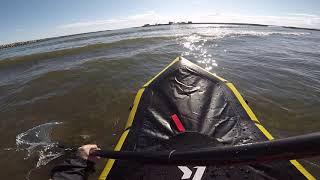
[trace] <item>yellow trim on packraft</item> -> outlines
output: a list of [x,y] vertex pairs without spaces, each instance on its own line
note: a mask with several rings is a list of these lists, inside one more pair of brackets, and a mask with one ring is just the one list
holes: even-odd
[[131,127],[134,117],[140,101],[142,95],[144,91],[144,88],[140,88],[142,89],[139,89],[134,100],[134,103],[129,115],[125,128],[126,129],[130,127]]
[[[151,84],[155,79],[159,76],[171,66],[180,60],[185,60],[189,62],[189,61],[181,57],[178,57],[175,59],[167,66],[155,76],[150,80],[137,92],[132,109],[130,113],[125,127],[126,131],[124,131],[119,140],[114,150],[116,151],[120,151],[122,146],[124,143],[129,132],[129,128],[132,124],[141,98],[144,91],[144,88]],[[251,109],[247,104],[239,92],[232,83],[230,83],[226,80],[210,72],[195,64],[195,65],[199,67],[226,84],[231,90],[237,98],[240,103],[247,113],[250,118],[255,124],[260,131],[266,136],[268,140],[272,140],[274,139],[272,135],[262,126],[257,118]],[[290,163],[294,165],[307,179],[311,180],[315,180],[315,177],[306,170],[298,161],[294,160],[290,160]],[[105,180],[107,177],[112,168],[115,161],[114,159],[109,159],[104,169],[99,177],[99,180]]]
[[245,110],[249,116],[251,120],[255,122],[255,124],[262,133],[270,140],[274,139],[272,135],[262,126],[257,118],[251,109],[247,104],[239,92],[232,83],[226,83],[226,84],[231,90],[235,95],[242,106]]
[[[142,95],[144,91],[144,88],[140,88],[142,89],[139,89],[135,97],[132,109],[131,109],[127,122],[125,126],[126,131],[123,132],[114,150],[115,151],[120,151],[124,143],[129,132],[129,129],[127,128],[131,127],[137,109]],[[112,168],[115,161],[115,159],[109,159],[105,167],[99,177],[99,180],[105,180]]]
[[296,160],[290,160],[290,161],[303,175],[309,180],[316,180],[316,178],[310,173]]
[[[99,175],[99,180],[105,180],[107,176],[111,170],[112,167],[115,161],[114,159],[109,159],[107,163],[100,176]],[[122,146],[123,145],[126,138],[129,132],[129,129],[127,129],[127,130],[123,132],[114,150],[116,151],[120,151]]]
[[[237,98],[240,103],[247,113],[252,121],[254,121],[256,126],[269,140],[273,140],[274,138],[260,123],[260,122],[255,115],[251,109],[247,104],[239,92],[232,83],[226,83],[226,85],[230,88]],[[296,160],[290,160],[290,163],[296,167],[307,179],[311,180],[315,180],[315,177],[311,174]]]
[[[141,88],[137,93],[134,100],[133,106],[131,110],[125,127],[126,131],[123,132],[114,150],[115,151],[120,151],[124,143],[129,132],[129,129],[127,128],[131,127],[134,117],[140,101],[142,95],[144,91],[144,88]],[[109,159],[105,167],[99,177],[99,180],[105,180],[112,168],[115,161],[115,159]]]
[[[240,103],[247,113],[251,120],[255,122],[256,127],[266,136],[268,140],[273,140],[274,138],[260,123],[256,116],[251,109],[247,104],[239,92],[233,84],[228,82],[227,80],[217,75],[210,72],[195,64],[195,65],[204,70],[221,81],[226,83],[226,84],[231,90],[235,95]],[[298,161],[294,160],[290,160],[291,163],[307,178],[311,180],[315,179]],[[185,59],[181,57],[181,61],[183,59]]]
[[[124,131],[119,140],[114,150],[116,151],[120,151],[122,146],[124,143],[129,132],[129,130],[128,128],[132,125],[136,111],[138,107],[140,100],[145,89],[145,87],[146,87],[150,84],[159,76],[166,70],[171,66],[180,60],[182,59],[179,57],[178,56],[175,60],[168,65],[154,77],[145,84],[144,84],[143,88],[139,89],[135,97],[133,106],[131,110],[125,127],[126,131]],[[115,161],[114,159],[109,159],[105,167],[99,177],[99,180],[105,180],[107,177],[112,168]]]
[[[260,123],[260,122],[255,115],[251,109],[245,101],[239,92],[232,83],[230,83],[225,79],[217,75],[210,72],[195,64],[197,66],[204,70],[221,81],[226,83],[226,84],[231,90],[235,95],[242,106],[245,110],[252,121],[254,121],[255,124],[258,129],[266,136],[268,140],[273,140],[274,138]],[[294,165],[307,179],[311,180],[315,180],[315,179],[312,174],[311,174],[296,160],[290,160],[290,163]],[[185,59],[181,57],[181,61],[183,59]]]

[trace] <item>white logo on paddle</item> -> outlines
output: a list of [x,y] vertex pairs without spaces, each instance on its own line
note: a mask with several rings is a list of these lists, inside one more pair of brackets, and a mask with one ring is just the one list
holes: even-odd
[[[207,166],[197,166],[193,167],[193,169],[197,169],[196,170],[192,179],[193,180],[201,180],[202,177],[205,171],[206,167]],[[182,180],[187,179],[191,179],[191,178],[193,171],[186,166],[178,166],[179,169],[183,172],[183,176],[181,178]]]

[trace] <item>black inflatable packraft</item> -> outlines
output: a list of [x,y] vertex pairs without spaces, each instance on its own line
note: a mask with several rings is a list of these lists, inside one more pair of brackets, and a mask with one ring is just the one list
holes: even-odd
[[[118,142],[115,150],[120,150],[142,152],[153,152],[166,151],[174,149],[185,150],[207,147],[231,146],[269,140],[274,139],[259,122],[254,114],[234,86],[222,78],[211,73],[179,56],[161,72],[142,87],[137,94],[124,131]],[[131,161],[109,159],[99,179],[109,179],[116,180],[127,179],[166,180],[191,179],[195,180],[216,179],[315,179],[305,168],[295,160],[247,165],[207,166],[185,166],[167,165],[147,164]]]

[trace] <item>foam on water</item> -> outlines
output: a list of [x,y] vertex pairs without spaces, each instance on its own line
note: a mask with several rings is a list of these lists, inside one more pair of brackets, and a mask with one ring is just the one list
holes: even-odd
[[51,122],[49,123],[41,124],[26,131],[17,135],[16,137],[16,141],[17,151],[21,151],[22,150],[27,151],[27,153],[25,159],[28,159],[31,155],[35,154],[39,157],[36,164],[36,168],[45,165],[50,162],[50,161],[59,157],[64,154],[63,153],[62,151],[57,149],[57,147],[58,143],[51,140],[50,135],[53,128],[57,125],[61,124],[61,122]]
[[214,39],[218,39],[226,37],[233,37],[250,36],[261,37],[275,35],[281,35],[296,36],[300,36],[310,34],[308,33],[302,32],[298,32],[278,31],[269,31],[249,30],[240,30],[220,28],[216,28],[214,29],[206,29],[202,31],[197,32],[200,36],[213,38]]

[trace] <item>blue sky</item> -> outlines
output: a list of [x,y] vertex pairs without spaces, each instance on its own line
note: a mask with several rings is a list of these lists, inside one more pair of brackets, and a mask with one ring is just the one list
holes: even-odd
[[79,33],[111,29],[116,29],[142,25],[146,23],[163,23],[169,21],[186,21],[191,20],[194,22],[236,22],[294,26],[314,28],[320,28],[320,2],[317,0],[240,0],[236,1],[224,0],[201,0],[197,1],[181,0],[116,0],[118,1],[110,0],[1,0],[0,5],[0,44],[49,37]]

